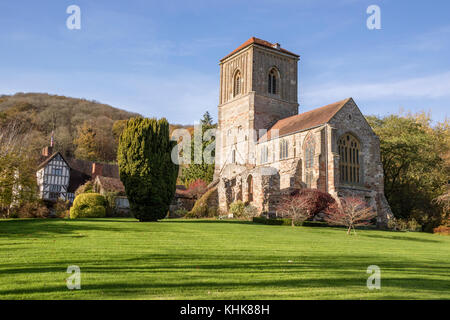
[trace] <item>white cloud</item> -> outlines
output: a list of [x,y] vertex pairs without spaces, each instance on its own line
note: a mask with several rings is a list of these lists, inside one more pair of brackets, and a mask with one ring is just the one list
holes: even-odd
[[309,103],[314,104],[325,100],[329,101],[333,101],[348,97],[357,97],[358,99],[373,100],[377,100],[383,98],[388,98],[393,100],[414,98],[413,99],[423,98],[427,99],[450,98],[450,71],[439,74],[400,80],[366,83],[355,82],[351,83],[331,83],[305,88],[304,93],[301,98]]

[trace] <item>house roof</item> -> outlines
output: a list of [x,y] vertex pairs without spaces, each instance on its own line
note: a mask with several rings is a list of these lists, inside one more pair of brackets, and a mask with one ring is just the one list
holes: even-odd
[[273,134],[274,134],[274,130],[278,130],[278,135],[279,137],[296,132],[301,131],[321,125],[326,123],[330,121],[331,119],[343,106],[349,102],[353,98],[347,98],[347,99],[340,101],[296,115],[282,119],[276,122],[268,131],[268,132],[259,139],[259,142],[267,141],[271,139]]
[[252,37],[249,39],[237,48],[220,60],[221,61],[222,61],[239,51],[253,44],[259,45],[273,50],[276,51],[280,51],[287,54],[291,55],[295,57],[299,57],[300,56],[287,50],[283,48],[279,47],[279,44],[275,43],[275,44],[269,42],[255,37]]
[[59,154],[64,161],[65,161],[68,166],[70,166],[70,165],[62,155],[60,152],[56,152],[51,155],[45,158],[45,157],[40,159],[41,162],[40,163],[37,168],[38,170],[47,165],[55,156]]
[[[92,178],[92,167],[94,162],[90,161],[71,158],[69,159],[64,158],[60,152],[56,152],[48,157],[41,159],[41,162],[38,166],[38,170],[41,168],[46,166],[58,153],[67,164],[70,168],[70,177],[69,181],[68,192],[74,193],[78,187],[84,184]],[[120,183],[119,176],[119,170],[117,165],[113,164],[109,164],[99,163],[102,167],[102,176],[117,179]]]
[[97,176],[95,182],[98,182],[104,190],[104,191],[109,192],[125,192],[125,188],[123,184],[120,179],[109,177],[101,176]]

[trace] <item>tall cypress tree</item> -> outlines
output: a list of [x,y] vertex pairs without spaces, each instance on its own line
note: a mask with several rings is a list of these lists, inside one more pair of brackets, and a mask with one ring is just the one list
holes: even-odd
[[126,193],[130,203],[130,208],[133,216],[141,221],[155,221],[165,217],[175,193],[178,170],[178,165],[172,162],[171,157],[171,151],[176,146],[176,142],[170,140],[169,131],[169,124],[165,118],[158,120],[154,118],[150,119],[141,117],[128,120],[127,124],[120,137],[118,151],[118,159],[120,178],[125,187]]

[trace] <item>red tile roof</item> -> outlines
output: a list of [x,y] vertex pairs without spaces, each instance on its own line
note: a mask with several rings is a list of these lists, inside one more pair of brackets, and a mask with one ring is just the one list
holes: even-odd
[[235,53],[243,49],[252,44],[257,44],[276,51],[280,51],[287,54],[297,57],[299,57],[300,56],[280,47],[278,50],[276,47],[277,44],[273,44],[269,42],[255,37],[252,37],[249,39],[237,48],[220,60],[221,62]]
[[347,98],[347,99],[337,102],[296,115],[286,118],[280,120],[275,123],[268,131],[268,132],[259,139],[259,142],[270,140],[273,130],[279,130],[278,136],[282,136],[307,129],[315,127],[326,123],[348,102],[353,98]]

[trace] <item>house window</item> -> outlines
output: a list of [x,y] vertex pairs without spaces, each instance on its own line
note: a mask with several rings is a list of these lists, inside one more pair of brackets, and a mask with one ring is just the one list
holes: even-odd
[[277,72],[275,68],[272,68],[269,73],[268,78],[268,93],[273,94],[277,94],[278,90],[277,89]]
[[263,163],[267,163],[268,161],[268,147],[267,145],[263,145],[261,149],[261,153],[260,162]]
[[60,192],[61,190],[61,185],[50,185],[50,192]]
[[279,155],[280,160],[288,158],[289,154],[288,152],[289,150],[288,145],[288,141],[285,139],[284,139],[280,141],[280,157]]
[[352,134],[346,134],[339,139],[338,146],[338,150],[340,157],[340,181],[344,183],[353,184],[360,184],[360,144],[358,140]]
[[234,97],[240,94],[241,94],[241,85],[242,79],[240,71],[238,71],[235,73],[234,80],[233,95]]
[[62,174],[62,168],[54,167],[52,169],[52,174],[54,175],[61,176]]

